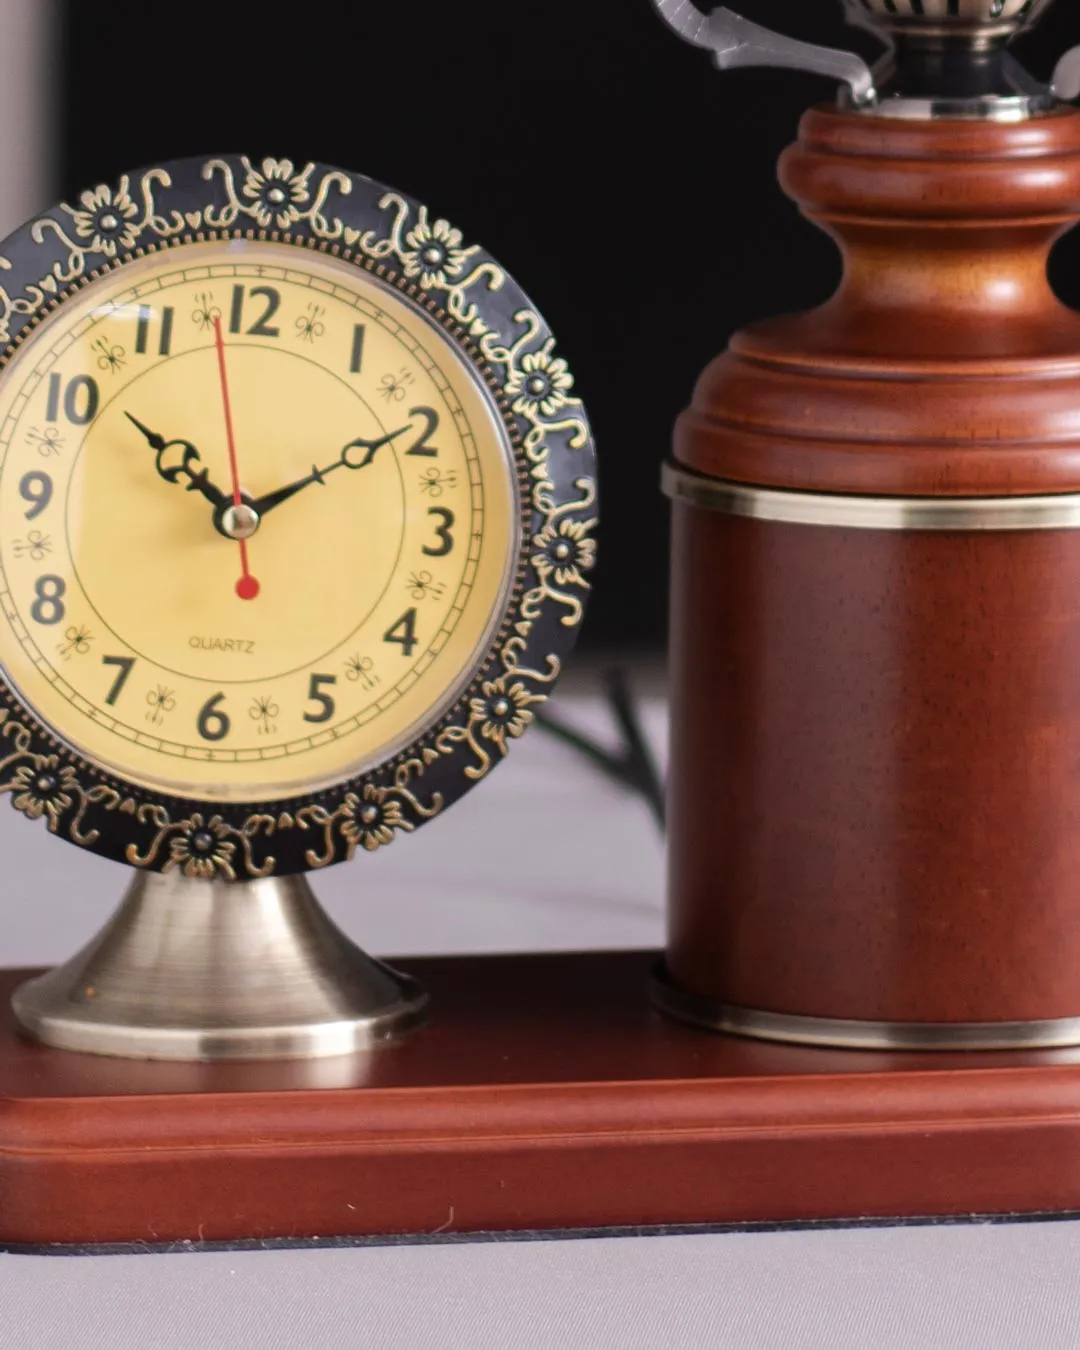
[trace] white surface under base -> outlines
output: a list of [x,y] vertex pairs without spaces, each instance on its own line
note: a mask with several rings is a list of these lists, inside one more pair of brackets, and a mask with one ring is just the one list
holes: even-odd
[[25,1350],[107,1346],[111,1350],[360,1350],[762,1350],[1074,1350],[1080,1343],[1080,1222],[487,1244],[470,1246],[98,1257],[0,1257],[0,1345]]

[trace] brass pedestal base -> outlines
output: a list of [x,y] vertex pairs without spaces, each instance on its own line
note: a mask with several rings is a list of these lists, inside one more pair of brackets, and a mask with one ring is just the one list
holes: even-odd
[[97,937],[66,964],[17,988],[12,1001],[16,1018],[26,1033],[62,1049],[141,1059],[208,1060],[314,1058],[346,1054],[391,1040],[422,1022],[428,998],[420,986],[363,953],[327,917],[302,876],[232,884],[140,873],[135,874],[117,913]]

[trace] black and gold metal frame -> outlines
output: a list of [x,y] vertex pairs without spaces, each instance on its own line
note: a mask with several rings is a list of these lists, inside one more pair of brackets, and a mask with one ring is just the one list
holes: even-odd
[[309,795],[246,806],[179,800],[127,782],[81,757],[25,705],[0,670],[0,788],[17,810],[78,845],[135,867],[231,881],[289,874],[329,865],[377,848],[433,818],[489,773],[531,722],[552,688],[581,622],[595,550],[596,500],[594,446],[582,402],[571,393],[573,379],[544,321],[522,290],[487,253],[421,204],[364,177],[310,162],[300,169],[287,160],[223,156],[179,161],[125,175],[115,186],[101,185],[27,223],[0,245],[0,372],[38,323],[87,283],[147,253],[228,237],[271,241],[331,255],[377,275],[446,331],[488,388],[514,449],[521,544],[515,575],[494,641],[455,703],[400,754],[357,777]]

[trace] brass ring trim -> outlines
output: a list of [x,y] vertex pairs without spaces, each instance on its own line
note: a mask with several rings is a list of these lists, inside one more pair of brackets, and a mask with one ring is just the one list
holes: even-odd
[[696,1026],[758,1040],[845,1049],[924,1051],[1026,1050],[1060,1048],[1080,1044],[1080,1017],[1038,1021],[933,1023],[849,1020],[768,1012],[713,1001],[680,989],[671,979],[662,960],[654,968],[650,980],[650,998],[661,1012]]
[[1080,529],[1080,493],[1006,497],[923,498],[887,497],[818,493],[751,486],[700,475],[667,462],[662,469],[662,490],[673,500],[731,515],[783,523],[872,530],[965,531],[1015,531]]

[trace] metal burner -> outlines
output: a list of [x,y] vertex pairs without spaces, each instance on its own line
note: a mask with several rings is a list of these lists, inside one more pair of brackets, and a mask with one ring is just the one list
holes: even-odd
[[1059,100],[1080,97],[1080,47],[1062,56],[1049,87],[1035,80],[1006,50],[1013,37],[1033,24],[1052,0],[842,0],[849,21],[873,32],[889,49],[872,69],[860,56],[791,39],[750,22],[723,6],[706,13],[687,0],[653,0],[663,19],[686,41],[711,50],[720,69],[754,65],[793,68],[820,74],[843,83],[842,104],[865,114],[910,119],[1022,120],[1050,112]]

